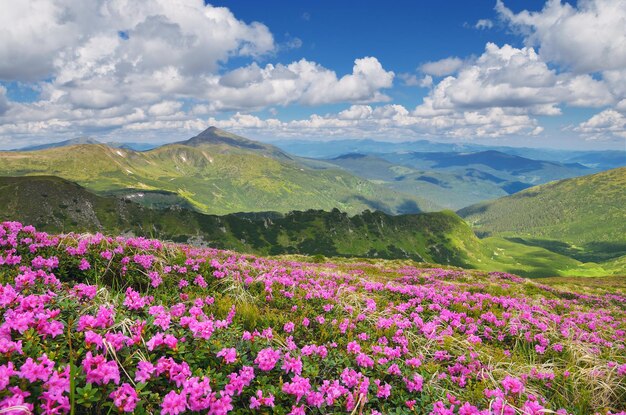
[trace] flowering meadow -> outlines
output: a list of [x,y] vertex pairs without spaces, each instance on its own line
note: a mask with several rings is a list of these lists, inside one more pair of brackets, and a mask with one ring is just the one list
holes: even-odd
[[619,294],[585,294],[555,289],[508,274],[410,266],[402,262],[359,263],[347,261],[321,264],[255,257],[232,252],[167,244],[154,240],[93,235],[49,235],[15,222],[0,223],[0,414],[122,413],[155,414],[207,413],[212,414],[460,414],[625,414],[626,404],[626,297]]

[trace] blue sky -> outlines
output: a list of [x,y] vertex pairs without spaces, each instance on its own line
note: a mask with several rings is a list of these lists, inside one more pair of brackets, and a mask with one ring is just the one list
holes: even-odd
[[[0,6],[0,42],[0,149],[89,135],[102,140],[165,142],[185,138],[212,124],[257,139],[304,139],[371,138],[394,141],[424,139],[560,148],[625,149],[626,129],[626,0],[588,0],[579,2],[539,1],[336,2],[326,1],[218,1],[205,4],[200,0],[146,0],[129,7],[115,0],[27,0],[16,7]],[[24,25],[9,24],[19,18]]]

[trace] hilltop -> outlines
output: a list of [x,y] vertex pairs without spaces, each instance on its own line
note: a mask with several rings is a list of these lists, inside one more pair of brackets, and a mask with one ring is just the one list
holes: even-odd
[[480,234],[505,236],[530,245],[542,246],[578,259],[600,261],[616,258],[626,254],[626,212],[624,208],[626,204],[626,168],[618,168],[592,175],[557,181],[530,188],[513,195],[461,209],[458,213],[468,221]]

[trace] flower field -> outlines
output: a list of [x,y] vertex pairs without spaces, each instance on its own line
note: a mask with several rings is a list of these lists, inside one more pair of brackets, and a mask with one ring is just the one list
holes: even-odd
[[320,264],[253,257],[232,252],[173,245],[141,238],[113,238],[100,235],[49,235],[15,222],[0,223],[0,414],[122,413],[155,414],[207,413],[212,414],[492,414],[615,414],[626,409],[626,297],[619,294],[575,293],[538,284],[509,274],[420,267],[401,262],[360,263],[347,261]]

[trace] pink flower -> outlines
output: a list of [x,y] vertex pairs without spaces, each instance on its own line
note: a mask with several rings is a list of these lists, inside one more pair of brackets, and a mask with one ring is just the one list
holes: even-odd
[[264,371],[268,371],[272,370],[275,366],[281,355],[280,351],[275,350],[270,347],[264,349],[259,352],[254,362],[258,365],[260,369]]
[[377,379],[373,381],[376,384],[377,388],[377,392],[376,396],[379,398],[385,399],[389,397],[391,393],[391,385],[387,383],[383,383],[378,379]]
[[356,360],[357,364],[361,367],[368,368],[373,368],[374,366],[374,361],[371,357],[366,354],[362,353],[359,353],[356,358]]
[[303,365],[301,360],[296,357],[292,357],[288,354],[285,354],[283,364],[281,368],[287,373],[293,373],[300,376],[302,369]]
[[219,357],[223,357],[225,362],[228,364],[233,363],[236,361],[237,357],[237,353],[235,348],[224,348],[218,352],[217,355]]
[[166,415],[176,415],[185,412],[187,408],[187,402],[186,395],[182,392],[179,394],[172,390],[165,396],[162,402],[161,407],[162,409],[161,414]]
[[541,415],[546,413],[544,407],[535,401],[534,401],[529,400],[524,403],[524,405],[522,409],[522,413],[525,415]]
[[29,357],[23,365],[21,366],[19,374],[20,377],[26,379],[30,382],[34,382],[38,380],[47,381],[51,374],[55,364],[50,360],[48,359],[46,354],[44,354],[37,360],[41,363],[36,364],[33,359]]
[[355,354],[360,352],[361,350],[361,348],[358,342],[354,341],[350,342],[349,342],[347,346],[347,350],[349,353],[353,353]]
[[85,271],[91,268],[91,266],[89,262],[84,258],[82,258],[78,267],[80,271]]
[[291,382],[285,382],[282,389],[285,393],[296,396],[296,402],[298,403],[302,397],[306,395],[311,389],[309,378],[305,378],[295,375]]
[[284,331],[288,333],[292,333],[293,332],[295,327],[295,323],[291,322],[287,322],[289,323],[285,323],[284,328],[283,326]]
[[232,401],[232,397],[229,395],[224,395],[211,404],[210,412],[207,414],[212,415],[225,415],[233,409]]
[[153,302],[153,296],[141,296],[138,292],[134,290],[129,286],[126,291],[126,297],[123,304],[130,310],[137,310],[141,309]]
[[524,391],[524,384],[520,379],[509,376],[506,376],[504,380],[501,383],[506,393],[521,395]]
[[117,389],[108,396],[113,399],[115,406],[120,410],[126,412],[133,412],[139,399],[135,390],[132,386],[127,383],[124,383]]
[[255,377],[254,370],[251,366],[245,366],[237,373],[232,373],[228,375],[229,383],[225,386],[224,393],[231,395],[231,396],[235,394],[240,395],[245,387],[249,386],[252,381]]
[[481,413],[480,412],[477,407],[474,406],[467,402],[460,407],[459,408],[459,412],[458,410],[459,415],[478,415]]
[[83,369],[86,374],[86,379],[88,383],[94,383],[100,385],[106,384],[112,381],[116,384],[119,384],[120,376],[118,367],[116,361],[107,361],[105,357],[101,355],[92,355],[91,351],[88,351],[82,363]]
[[262,406],[275,407],[274,400],[274,396],[270,393],[268,397],[263,397],[263,393],[262,390],[257,390],[256,395],[250,398],[250,409],[257,409]]
[[151,362],[142,360],[138,363],[137,368],[135,375],[135,381],[139,382],[143,382],[147,381],[155,370],[154,366]]
[[422,390],[423,384],[423,377],[418,374],[414,374],[413,378],[411,379],[405,378],[404,381],[409,392],[419,392]]
[[6,388],[10,383],[10,377],[17,373],[15,372],[15,368],[12,362],[9,362],[5,365],[0,365],[0,391],[2,391],[6,389]]
[[151,281],[151,286],[155,288],[159,286],[163,282],[162,278],[159,273],[155,271],[151,271],[148,275]]

